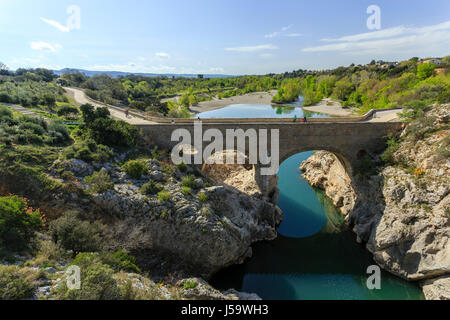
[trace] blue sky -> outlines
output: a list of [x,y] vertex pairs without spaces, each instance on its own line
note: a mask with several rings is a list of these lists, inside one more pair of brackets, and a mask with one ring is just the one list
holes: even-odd
[[[356,63],[368,63],[371,59],[396,60],[408,59],[413,56],[442,56],[450,54],[450,0],[421,1],[405,0],[328,0],[279,0],[275,1],[257,0],[123,0],[0,0],[0,60],[13,69],[21,67],[45,67],[55,69],[69,67],[96,70],[112,70],[129,72],[255,74],[275,73],[300,69],[323,69]],[[366,11],[370,5],[377,5],[381,11],[381,30],[369,30],[366,23],[370,15]],[[73,5],[80,9],[79,29],[75,19],[67,23],[69,17],[75,17],[76,10],[68,14],[66,9]]]

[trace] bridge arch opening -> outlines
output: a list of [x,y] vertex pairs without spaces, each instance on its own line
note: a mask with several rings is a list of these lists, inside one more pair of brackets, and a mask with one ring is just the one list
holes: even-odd
[[285,155],[280,162],[280,166],[277,176],[277,188],[279,192],[277,204],[283,212],[284,217],[278,231],[284,236],[296,238],[308,237],[320,232],[334,232],[342,228],[345,217],[353,208],[355,201],[354,193],[352,193],[352,178],[348,171],[351,167],[350,162],[344,155],[326,150],[307,150],[309,151],[294,152]]

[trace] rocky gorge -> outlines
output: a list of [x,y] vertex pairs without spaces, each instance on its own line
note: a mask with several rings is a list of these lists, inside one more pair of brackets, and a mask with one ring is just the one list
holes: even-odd
[[450,299],[450,185],[449,131],[450,105],[433,105],[420,119],[413,121],[406,127],[401,136],[385,153],[384,165],[379,155],[371,155],[370,162],[378,168],[378,172],[356,172],[351,178],[345,171],[343,166],[334,154],[324,151],[319,151],[301,164],[302,175],[312,186],[322,189],[344,215],[348,225],[352,227],[357,236],[357,241],[364,242],[378,264],[386,270],[407,280],[419,282],[427,299]]

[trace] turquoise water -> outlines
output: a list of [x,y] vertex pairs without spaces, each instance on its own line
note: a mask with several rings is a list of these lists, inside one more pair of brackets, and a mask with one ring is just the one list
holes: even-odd
[[238,290],[257,293],[264,299],[312,300],[316,299],[325,300],[423,299],[421,291],[418,286],[403,280],[383,271],[381,275],[381,290],[369,290],[366,286],[367,276],[366,271],[368,266],[375,264],[365,247],[357,243],[355,234],[346,228],[341,215],[322,191],[313,188],[302,178],[299,168],[301,162],[311,156],[311,151],[293,156],[282,163],[279,172],[279,188],[281,192],[280,199],[278,204],[284,213],[283,223],[278,228],[279,236],[275,241],[259,243],[253,246],[253,256],[243,264],[224,269],[215,275],[211,281],[213,285],[221,289],[234,288]]
[[299,97],[299,100],[291,104],[281,106],[258,104],[235,104],[219,109],[196,114],[195,117],[206,118],[293,118],[295,115],[299,120],[305,116],[309,118],[312,117],[329,117],[328,115],[317,113],[309,112],[301,108],[303,101],[303,97]]

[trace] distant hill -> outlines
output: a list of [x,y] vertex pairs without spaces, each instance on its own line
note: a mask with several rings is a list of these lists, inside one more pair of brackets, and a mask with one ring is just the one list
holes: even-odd
[[[149,77],[158,77],[162,76],[173,77],[196,78],[198,77],[198,74],[165,74],[143,73],[137,73],[114,71],[93,71],[81,69],[69,68],[65,68],[60,70],[51,70],[56,74],[60,76],[64,73],[74,73],[79,72],[84,74],[88,77],[93,77],[91,76],[105,74],[113,78],[117,78],[122,76],[135,75]],[[231,75],[213,74],[204,74],[203,76],[206,78],[221,78],[236,77]]]

